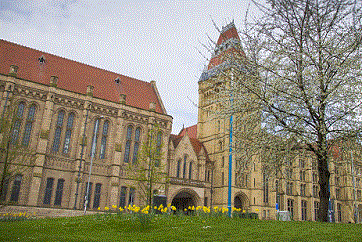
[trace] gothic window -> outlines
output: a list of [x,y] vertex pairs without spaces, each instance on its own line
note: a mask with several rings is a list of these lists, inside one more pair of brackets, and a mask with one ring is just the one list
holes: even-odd
[[64,144],[63,151],[64,154],[68,154],[69,152],[69,148],[72,132],[74,120],[75,115],[73,114],[75,113],[70,113],[68,117],[66,129]]
[[123,186],[121,188],[120,195],[119,206],[123,208],[126,206],[126,197],[127,187]]
[[11,142],[12,144],[16,144],[19,136],[20,135],[20,131],[23,114],[24,112],[25,104],[26,103],[22,102],[20,103],[19,103],[16,114],[14,123],[12,129]]
[[337,216],[338,222],[342,222],[342,208],[340,203],[337,203]]
[[191,181],[192,177],[192,162],[190,162],[189,167],[189,178]]
[[301,184],[300,187],[301,191],[300,189],[300,195],[304,197],[306,196],[306,184]]
[[129,193],[129,200],[128,204],[131,205],[133,205],[135,201],[134,202],[135,198],[135,189],[134,188],[130,188]]
[[318,197],[318,186],[317,185],[313,185],[313,197],[316,198]]
[[5,201],[6,199],[7,194],[8,190],[9,182],[9,178],[5,178],[5,179],[2,192],[0,195],[0,201]]
[[286,185],[286,194],[289,195],[293,195],[293,183],[291,182],[287,182]]
[[221,181],[223,187],[224,184],[224,172],[222,172],[222,174]]
[[301,220],[303,221],[307,220],[307,201],[303,200],[301,202]]
[[292,219],[294,215],[294,200],[292,199],[287,199],[287,210],[290,212]]
[[132,139],[131,141],[132,133],[132,128],[133,130],[132,126],[128,126],[127,128],[126,143],[125,149],[124,162],[127,163],[129,162],[130,152],[131,145]]
[[135,131],[135,140],[133,154],[132,163],[138,162],[137,161],[138,153],[140,142],[140,137],[141,129],[139,128],[138,127]]
[[186,170],[187,162],[186,164],[187,158],[186,154],[184,157],[183,175],[183,178],[186,178]]
[[[95,157],[97,149],[98,133],[100,129],[100,119],[97,119],[94,124],[94,128],[92,134],[92,142],[90,148],[91,146],[90,152],[90,156],[94,155]],[[94,149],[92,149],[93,147],[93,143],[94,145]]]
[[55,196],[54,205],[56,205],[60,206],[61,204],[63,192],[64,184],[64,179],[58,179],[57,187],[56,188],[56,192]]
[[47,178],[47,181],[44,195],[43,204],[50,204],[52,195],[53,186],[54,182],[54,178]]
[[104,122],[103,127],[102,137],[101,141],[100,154],[100,159],[104,159],[105,158],[106,148],[108,134],[109,122],[108,120]]
[[95,191],[93,204],[93,208],[98,208],[100,205],[101,190],[102,184],[98,183],[97,183],[95,187]]
[[269,190],[268,179],[269,181],[267,174],[265,173],[263,173],[263,199],[264,203],[268,203],[269,201]]
[[318,221],[319,205],[319,202],[315,201],[314,204],[314,217],[315,221]]
[[23,135],[22,145],[24,146],[28,146],[30,139],[30,137],[34,121],[34,119],[36,107],[35,105],[32,105],[29,109],[27,118],[25,126],[24,137]]
[[177,166],[176,177],[180,178],[178,177],[180,177],[181,163],[182,162],[180,158],[177,162]]
[[11,197],[10,196],[10,201],[17,202],[18,202],[19,196],[21,185],[22,179],[22,175],[18,174],[20,175],[16,175],[16,176],[13,183]]
[[161,149],[162,138],[162,134],[160,131],[157,135],[156,145],[157,153],[156,152],[157,156],[157,157],[155,161],[155,166],[158,167],[160,166]]
[[54,139],[52,149],[53,152],[58,152],[60,144],[61,134],[65,113],[62,109],[58,114],[58,116],[55,131]]

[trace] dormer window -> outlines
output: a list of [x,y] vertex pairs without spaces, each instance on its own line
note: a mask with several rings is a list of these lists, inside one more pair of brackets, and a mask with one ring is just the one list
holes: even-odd
[[42,56],[38,58],[39,63],[41,64],[45,63],[45,58],[42,54]]
[[119,85],[120,81],[119,77],[118,77],[114,80],[117,85],[118,83]]

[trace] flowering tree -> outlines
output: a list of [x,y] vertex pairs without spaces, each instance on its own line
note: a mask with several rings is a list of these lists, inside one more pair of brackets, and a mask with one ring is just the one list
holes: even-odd
[[328,222],[329,186],[329,150],[339,138],[355,136],[361,131],[362,82],[361,57],[362,30],[361,25],[361,1],[344,0],[266,0],[268,6],[257,5],[264,16],[255,23],[246,23],[242,36],[244,46],[235,46],[233,51],[223,57],[225,64],[222,73],[226,84],[213,87],[218,96],[214,101],[218,106],[218,115],[224,117],[234,116],[236,125],[234,135],[238,141],[234,144],[237,156],[243,158],[237,167],[242,168],[257,156],[264,161],[264,165],[272,167],[277,171],[287,159],[281,157],[296,157],[302,150],[313,153],[317,160],[320,190],[319,195],[320,199],[319,220]]

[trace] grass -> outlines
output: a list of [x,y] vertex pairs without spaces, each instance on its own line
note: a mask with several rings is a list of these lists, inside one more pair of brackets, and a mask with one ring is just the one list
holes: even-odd
[[161,215],[156,215],[150,226],[146,229],[142,229],[139,222],[135,216],[123,214],[125,215],[94,215],[82,217],[37,219],[26,221],[0,222],[0,241],[119,241],[205,241],[362,241],[362,226],[357,224],[336,224],[313,222],[301,222],[293,221],[289,222],[271,221],[266,221],[246,219],[232,219],[224,217],[173,216]]

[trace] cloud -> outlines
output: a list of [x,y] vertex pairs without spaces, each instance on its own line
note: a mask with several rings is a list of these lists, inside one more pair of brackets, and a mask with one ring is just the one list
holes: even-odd
[[[25,22],[29,23],[34,22],[48,22],[48,20],[58,20],[64,18],[68,18],[71,14],[70,7],[79,1],[75,0],[26,0],[2,0],[0,4],[0,20],[6,22]],[[37,21],[40,19],[41,21]]]

